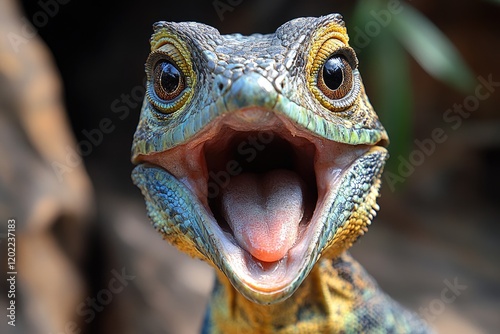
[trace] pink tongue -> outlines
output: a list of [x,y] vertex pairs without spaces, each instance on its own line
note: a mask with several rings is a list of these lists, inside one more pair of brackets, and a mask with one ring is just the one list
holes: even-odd
[[228,186],[223,190],[222,199],[222,211],[225,218],[232,229],[239,245],[255,257],[264,262],[272,262],[282,259],[295,242],[298,234],[298,227],[304,213],[303,184],[296,173],[286,170],[276,170],[263,174],[243,174],[232,178]]

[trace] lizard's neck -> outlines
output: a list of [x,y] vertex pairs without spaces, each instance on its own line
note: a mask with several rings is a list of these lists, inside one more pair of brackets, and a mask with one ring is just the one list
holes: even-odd
[[352,259],[347,253],[334,260],[324,259],[317,264],[295,293],[285,301],[270,305],[259,305],[248,300],[236,291],[224,275],[218,272],[217,281],[210,302],[205,325],[205,333],[277,333],[302,332],[313,333],[336,332],[349,327],[348,323],[354,321],[355,314],[354,310],[363,295],[359,290],[376,290],[372,281],[357,262]]

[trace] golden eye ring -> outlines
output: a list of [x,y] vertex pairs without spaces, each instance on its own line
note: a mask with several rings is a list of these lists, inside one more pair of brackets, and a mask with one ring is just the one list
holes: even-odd
[[324,107],[332,112],[342,112],[347,110],[353,105],[360,93],[361,89],[361,81],[357,67],[358,61],[355,52],[347,43],[342,34],[335,30],[339,27],[333,27],[332,31],[319,35],[312,44],[310,49],[306,67],[307,77],[307,85],[314,98]]
[[151,53],[148,58],[146,64],[146,72],[148,77],[148,81],[146,93],[148,102],[152,105],[157,112],[157,115],[166,114],[171,114],[182,109],[186,106],[193,95],[196,82],[196,77],[187,46],[182,42],[170,36],[164,36],[159,38],[163,44],[158,45]]

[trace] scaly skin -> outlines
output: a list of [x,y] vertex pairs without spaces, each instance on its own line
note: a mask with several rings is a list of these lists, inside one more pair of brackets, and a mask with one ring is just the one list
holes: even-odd
[[[220,35],[218,31],[203,24],[158,22],[151,40],[151,53],[146,64],[148,79],[147,93],[132,148],[132,161],[138,164],[133,173],[133,180],[145,197],[148,213],[156,229],[170,242],[184,252],[208,262],[217,269],[217,279],[203,328],[204,333],[426,333],[428,329],[416,316],[405,310],[380,291],[369,275],[345,252],[359,236],[365,233],[378,208],[376,203],[383,166],[387,156],[387,136],[366,96],[357,67],[356,56],[348,44],[348,37],[341,15],[334,14],[318,18],[301,18],[288,22],[271,35]],[[304,209],[296,239],[278,260],[270,260],[250,246],[243,244],[219,213],[220,195],[234,177],[250,173],[245,168],[263,168],[265,173],[289,169],[297,176],[307,199],[302,202]],[[221,162],[226,169],[226,181],[219,180],[220,189],[211,188],[212,169]],[[324,69],[329,58],[340,62],[341,80],[334,81]],[[275,160],[274,164],[255,162],[260,151],[266,149],[272,153],[265,160]],[[254,152],[248,160],[254,167],[246,167],[242,152]],[[238,224],[251,235],[256,231]],[[294,162],[288,165],[280,161],[290,159]],[[240,158],[234,158],[236,146]]]

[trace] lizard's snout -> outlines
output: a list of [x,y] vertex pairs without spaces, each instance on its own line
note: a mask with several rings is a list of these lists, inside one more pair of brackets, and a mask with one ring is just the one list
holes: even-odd
[[228,111],[233,111],[248,108],[255,107],[267,109],[273,109],[277,102],[278,94],[273,85],[270,81],[258,73],[253,72],[241,76],[233,82],[224,95],[224,102]]

